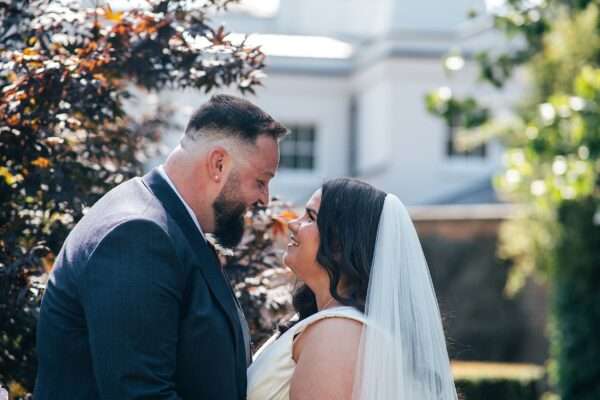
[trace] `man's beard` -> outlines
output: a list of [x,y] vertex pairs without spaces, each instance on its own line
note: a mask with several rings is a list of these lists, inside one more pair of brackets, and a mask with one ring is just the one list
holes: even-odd
[[244,216],[246,211],[246,207],[244,203],[233,199],[234,193],[239,186],[238,181],[234,175],[230,177],[214,202],[213,207],[215,218],[215,223],[214,236],[220,245],[227,248],[234,248],[240,243],[244,233]]

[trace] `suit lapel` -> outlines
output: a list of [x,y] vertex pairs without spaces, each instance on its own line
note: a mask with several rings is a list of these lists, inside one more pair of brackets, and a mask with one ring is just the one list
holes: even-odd
[[[243,342],[243,347],[245,351],[246,362],[246,366],[250,365],[252,361],[251,346],[251,339],[248,324],[243,311],[242,307],[230,286],[229,285],[231,293],[236,305],[236,311],[238,314]],[[216,259],[219,260],[218,252],[214,246],[209,242],[208,245]],[[225,273],[224,274],[227,282],[229,280]],[[216,262],[220,264],[220,260]]]
[[206,241],[202,236],[181,200],[156,169],[154,169],[142,178],[144,183],[163,205],[169,214],[179,225],[202,264],[200,271],[214,296],[227,316],[234,334],[235,352],[239,354],[244,349],[240,349],[241,327],[232,291],[222,272],[218,259],[213,253]]

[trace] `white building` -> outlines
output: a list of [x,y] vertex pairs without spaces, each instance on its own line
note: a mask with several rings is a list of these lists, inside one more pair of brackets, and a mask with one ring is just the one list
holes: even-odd
[[[394,192],[409,205],[422,204],[490,202],[495,200],[489,179],[500,166],[501,146],[493,142],[467,155],[454,148],[451,139],[452,133],[441,120],[430,115],[425,108],[424,95],[431,90],[445,85],[456,93],[471,93],[504,110],[511,103],[506,101],[507,93],[517,90],[516,86],[504,92],[504,98],[489,87],[475,85],[477,69],[470,60],[477,50],[488,48],[499,42],[489,29],[490,21],[484,0],[427,0],[411,1],[389,0],[255,0],[225,14],[213,17],[215,23],[224,23],[229,32],[253,33],[249,40],[261,44],[268,55],[265,83],[251,99],[293,130],[293,134],[283,142],[281,169],[272,184],[272,193],[301,204],[325,179],[342,176],[357,176],[387,191]],[[194,91],[161,95],[161,101],[176,104],[177,118],[184,126],[192,111],[206,100],[206,96]],[[466,62],[464,68],[452,74],[443,66],[443,58],[454,51],[460,51]],[[480,17],[468,21],[467,14],[472,9],[480,13]],[[169,143],[175,144],[181,132],[168,137]],[[459,67],[463,58],[455,58],[453,67]]]

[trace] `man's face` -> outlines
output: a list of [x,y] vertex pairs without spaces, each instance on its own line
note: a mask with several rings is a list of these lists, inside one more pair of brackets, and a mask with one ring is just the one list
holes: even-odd
[[215,216],[215,226],[214,235],[222,246],[231,248],[237,246],[241,240],[244,232],[244,216],[247,210],[257,204],[267,205],[269,201],[269,184],[277,169],[279,161],[279,152],[278,141],[262,134],[256,140],[255,146],[247,145],[249,148],[241,152],[244,159],[234,160],[234,165],[221,191],[217,197],[213,205]]

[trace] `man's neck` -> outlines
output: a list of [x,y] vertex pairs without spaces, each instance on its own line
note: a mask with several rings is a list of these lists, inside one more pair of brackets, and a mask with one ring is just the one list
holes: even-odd
[[212,204],[207,204],[202,197],[191,195],[194,193],[203,194],[202,189],[193,187],[191,186],[194,181],[191,177],[186,176],[185,172],[182,171],[171,164],[165,163],[163,167],[164,172],[174,187],[177,193],[196,220],[200,226],[201,231],[204,233],[208,233],[212,232],[207,221],[212,215],[207,215],[207,211],[212,213]]

